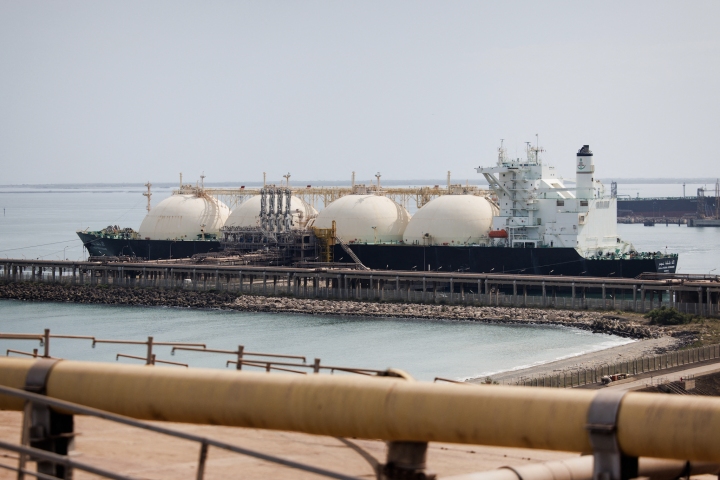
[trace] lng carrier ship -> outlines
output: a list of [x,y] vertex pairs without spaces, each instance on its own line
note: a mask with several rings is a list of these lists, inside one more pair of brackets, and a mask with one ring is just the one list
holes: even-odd
[[202,187],[186,185],[151,209],[138,230],[110,227],[98,232],[77,232],[89,253],[95,257],[129,255],[151,259],[176,259],[211,253],[240,254],[254,252],[275,252],[272,264],[355,262],[363,268],[375,269],[552,275],[635,277],[643,272],[675,273],[678,256],[659,252],[640,252],[617,235],[617,197],[607,193],[602,183],[596,180],[593,155],[586,144],[576,155],[576,179],[564,179],[540,158],[541,149],[527,145],[527,159],[509,159],[503,146],[499,147],[497,165],[475,169],[488,181],[493,194],[483,196],[469,187],[448,185],[448,191],[424,204],[412,217],[404,207],[383,195],[380,186],[354,185],[350,193],[335,200],[319,213],[287,187],[266,186],[232,211]]

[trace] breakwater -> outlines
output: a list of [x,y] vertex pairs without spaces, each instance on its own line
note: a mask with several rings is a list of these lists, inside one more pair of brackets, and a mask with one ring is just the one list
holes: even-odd
[[284,313],[322,315],[459,321],[471,321],[498,324],[558,325],[635,339],[656,338],[669,333],[665,328],[640,324],[630,319],[598,312],[514,307],[407,303],[402,302],[314,299],[279,296],[263,296],[216,290],[200,291],[177,289],[146,288],[100,285],[75,285],[55,283],[20,282],[1,282],[0,287],[0,298],[34,301],[51,301],[87,304],[124,305],[208,309],[221,309],[250,312]]

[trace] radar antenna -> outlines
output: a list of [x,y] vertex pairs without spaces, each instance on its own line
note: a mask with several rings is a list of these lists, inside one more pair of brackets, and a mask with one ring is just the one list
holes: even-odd
[[536,134],[536,147],[532,147],[530,142],[526,142],[526,149],[528,161],[531,162],[540,163],[539,157],[539,153],[545,151],[539,147],[539,134]]

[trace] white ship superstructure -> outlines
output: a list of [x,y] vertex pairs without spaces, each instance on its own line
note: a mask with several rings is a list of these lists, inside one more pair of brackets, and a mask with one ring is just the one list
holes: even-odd
[[[500,146],[497,167],[477,167],[477,172],[483,174],[496,194],[500,213],[493,220],[492,236],[495,245],[531,248],[575,248],[582,257],[625,255],[635,250],[631,244],[622,241],[617,233],[617,197],[606,196],[603,184],[594,178],[594,168],[593,155],[587,144],[577,152],[575,181],[562,178],[553,166],[548,165],[540,159],[541,148],[527,146],[527,159],[509,159],[505,149]],[[565,183],[575,183],[575,187],[567,187]]]

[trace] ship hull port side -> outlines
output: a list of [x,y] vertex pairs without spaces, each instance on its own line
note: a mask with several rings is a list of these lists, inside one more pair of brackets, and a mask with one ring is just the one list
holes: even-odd
[[[477,273],[510,273],[514,274],[613,277],[633,278],[644,272],[674,273],[677,265],[677,256],[647,258],[613,259],[609,258],[591,259],[581,257],[574,248],[525,248],[431,245],[351,244],[350,248],[367,267],[380,270],[433,271],[447,272],[458,271]],[[221,243],[217,241],[184,241],[104,238],[88,233],[78,232],[91,256],[134,256],[152,260],[189,258],[195,254],[221,252]],[[351,260],[340,245],[335,245],[333,255],[335,259]]]
[[[473,273],[502,273],[536,275],[548,275],[634,278],[644,272],[675,273],[678,256],[662,256],[625,258],[584,258],[573,248],[523,248],[433,245],[429,246],[354,244],[350,248],[365,266],[374,269],[379,269],[451,272],[458,271]],[[348,258],[341,246],[335,245],[334,259]]]
[[221,242],[212,240],[199,241],[187,240],[157,240],[108,238],[94,233],[76,232],[91,256],[133,256],[150,260],[167,259],[180,259],[189,258],[196,254],[212,253],[221,251]]

